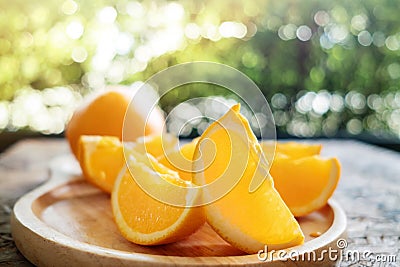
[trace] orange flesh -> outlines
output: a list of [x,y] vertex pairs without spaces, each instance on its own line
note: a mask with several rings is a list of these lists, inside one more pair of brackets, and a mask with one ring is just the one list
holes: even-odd
[[[107,151],[100,151],[98,150],[93,153],[90,158],[91,164],[94,170],[99,170],[97,175],[104,178],[104,182],[111,184],[111,189],[114,181],[124,164],[124,161],[122,151],[122,147],[113,147],[115,148],[110,147]],[[105,157],[104,155],[108,155],[110,157]],[[101,172],[100,169],[104,169]]]
[[[251,152],[247,153],[245,149],[240,149],[241,146],[245,145],[236,134],[230,132],[230,137],[234,145],[239,144],[236,151],[242,150],[244,153],[235,156],[235,161],[249,162],[243,173],[242,178],[232,191],[212,205],[218,208],[219,213],[228,221],[235,225],[249,225],[245,229],[245,233],[254,238],[259,238],[260,236],[269,241],[269,245],[275,245],[275,248],[283,248],[288,244],[293,242],[298,244],[302,242],[302,234],[296,222],[293,225],[293,218],[288,209],[276,190],[274,189],[272,179],[265,179],[262,185],[255,193],[248,193],[251,178],[255,175],[257,158]],[[212,177],[219,177],[225,172],[228,167],[228,163],[224,156],[217,156],[210,167],[204,171],[206,179]],[[232,151],[231,147],[224,142],[217,142],[217,149],[219,155],[230,155]],[[228,136],[226,131],[219,131],[209,137],[214,140],[227,140]],[[209,179],[205,181],[208,184],[213,181]],[[276,230],[281,229],[281,231]]]
[[311,144],[292,142],[289,142],[285,143],[278,143],[276,147],[276,151],[277,153],[281,153],[289,156],[293,158],[298,158],[316,155],[320,154],[320,153],[322,146],[319,144]]
[[192,160],[195,148],[196,148],[197,141],[195,138],[193,141],[182,146],[179,150],[173,151],[169,153],[158,158],[159,162],[165,166],[173,170],[178,172],[181,179],[188,181],[192,181],[192,174],[191,170]]
[[298,159],[292,159],[286,156],[277,154],[271,168],[271,174],[274,179],[275,186],[285,202],[296,216],[305,215],[306,212],[298,211],[299,208],[306,211],[309,210],[310,212],[325,205],[330,196],[333,194],[339,180],[340,170],[340,166],[338,160],[334,158],[328,159],[323,159],[318,156],[306,157]]
[[274,155],[283,154],[289,157],[294,159],[299,158],[310,156],[319,155],[322,147],[322,144],[301,143],[297,142],[283,142],[261,141],[260,144],[264,153],[268,160],[272,161]]
[[[128,160],[129,172],[128,170],[120,177],[116,181],[112,194],[111,199],[114,218],[121,233],[125,238],[132,242],[143,245],[157,245],[171,243],[182,239],[188,236],[197,230],[205,221],[204,209],[200,208],[191,208],[186,206],[194,202],[199,196],[199,194],[190,194],[188,189],[192,187],[191,183],[180,179],[177,173],[160,164],[154,157],[149,154],[144,155],[133,150],[130,150]],[[185,207],[176,207],[157,200],[164,198],[166,202],[183,204]],[[141,186],[151,191],[151,195],[142,190]],[[139,185],[139,180],[135,181],[134,177],[140,178],[140,186]],[[182,190],[177,190],[176,185],[179,185]]]
[[90,182],[106,192],[111,193],[115,180],[124,164],[124,159],[122,145],[119,140],[115,137],[87,136],[82,136],[80,140],[79,156],[81,168],[86,179]]
[[[111,136],[87,136],[85,135],[80,137],[79,146],[79,161],[85,177],[91,183],[99,187],[106,192],[111,193],[115,181],[121,169],[125,164],[125,160],[123,150],[123,145],[117,137]],[[162,151],[161,142],[161,135],[157,136],[152,136],[146,137],[144,144],[137,142],[130,142],[129,144],[139,149],[141,153],[145,153],[146,149],[151,154],[156,154]],[[164,147],[169,148],[175,145],[176,138],[168,137],[164,143]]]
[[[127,224],[134,230],[145,234],[163,230],[172,225],[181,215],[184,210],[184,208],[173,207],[165,204],[162,204],[158,201],[148,196],[136,183],[128,172],[122,179],[118,194],[118,201],[120,210],[123,217]],[[142,223],[144,222],[154,222],[152,223]]]
[[[234,188],[221,198],[206,206],[207,220],[212,227],[227,241],[238,248],[249,253],[255,253],[265,245],[272,249],[279,249],[303,243],[304,237],[297,222],[273,186],[273,182],[264,165],[258,165],[264,160],[260,156],[261,149],[245,118],[239,114],[239,106],[235,106],[217,121],[221,124],[214,123],[203,133],[193,160],[202,157],[205,166],[211,163],[203,174],[199,173],[194,176],[194,182],[201,185],[219,182],[222,178],[230,182],[234,179],[240,179]],[[249,186],[254,179],[262,182],[256,191],[249,193]],[[205,196],[211,195],[211,199],[216,196],[212,190],[206,191]],[[213,143],[215,144],[216,152],[215,158],[211,151],[215,151]],[[206,142],[208,138],[214,142]]]

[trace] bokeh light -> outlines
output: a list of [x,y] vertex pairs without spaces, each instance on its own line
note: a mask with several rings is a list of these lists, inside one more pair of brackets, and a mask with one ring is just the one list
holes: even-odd
[[[196,60],[206,60],[224,63],[242,71],[255,81],[270,102],[278,130],[298,137],[333,136],[342,131],[352,136],[367,132],[379,135],[384,133],[400,138],[400,62],[400,24],[396,10],[400,9],[400,2],[371,0],[358,2],[341,0],[299,2],[285,1],[175,1],[133,0],[99,1],[57,0],[36,1],[0,1],[0,130],[14,131],[22,129],[47,134],[61,134],[74,109],[87,92],[104,89],[108,84],[122,83],[127,84],[145,80],[153,74],[174,64]],[[201,120],[182,125],[184,119],[178,114],[171,114],[171,131],[181,129],[180,135],[187,136],[202,132],[210,122]],[[160,104],[167,113],[181,102],[198,95],[198,89],[165,98]],[[182,113],[193,114],[210,112],[214,115],[221,111],[217,108],[204,109],[205,101],[193,105],[180,107]],[[255,131],[264,123],[263,113],[248,117]],[[237,101],[208,86],[204,95],[219,95],[221,101]]]

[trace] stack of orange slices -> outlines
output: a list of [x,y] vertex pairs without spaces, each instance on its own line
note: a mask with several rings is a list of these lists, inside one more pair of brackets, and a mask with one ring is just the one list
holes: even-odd
[[[250,128],[248,121],[239,113],[240,105],[235,105],[217,121],[211,124],[200,137],[178,148],[177,139],[166,134],[149,136],[129,143],[122,143],[117,137],[105,136],[81,136],[79,142],[79,160],[84,176],[88,181],[111,195],[111,201],[115,221],[123,236],[134,243],[145,245],[165,244],[183,239],[198,230],[205,221],[224,239],[232,245],[248,253],[255,253],[267,245],[272,249],[281,249],[301,244],[304,240],[304,236],[295,217],[306,215],[324,206],[335,190],[340,177],[340,166],[336,158],[323,159],[320,155],[321,145],[290,142],[284,143],[258,142]],[[143,184],[138,183],[138,179],[172,202],[176,201],[186,204],[175,206],[154,198],[144,191]],[[274,161],[270,164],[263,155],[275,151]],[[174,187],[190,189],[188,194],[176,194]]]

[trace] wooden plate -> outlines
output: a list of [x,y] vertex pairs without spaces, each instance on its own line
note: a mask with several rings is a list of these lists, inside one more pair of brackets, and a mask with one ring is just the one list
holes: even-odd
[[[51,165],[51,178],[48,182],[22,197],[15,205],[11,222],[13,237],[18,248],[27,259],[38,266],[133,266],[169,266],[173,265],[192,266],[248,265],[285,266],[292,264],[299,266],[306,266],[315,265],[326,266],[334,263],[334,257],[324,257],[320,259],[319,255],[323,255],[322,250],[337,249],[336,241],[343,236],[346,226],[346,218],[344,212],[336,202],[331,200],[326,207],[298,220],[306,237],[306,242],[302,245],[283,251],[288,253],[274,253],[275,258],[271,261],[272,253],[268,255],[267,261],[261,261],[257,254],[247,255],[231,246],[223,240],[206,224],[198,231],[185,240],[168,245],[148,247],[133,244],[125,240],[119,233],[113,221],[110,203],[110,197],[84,181],[81,176],[78,164],[71,156],[64,156],[54,160]],[[297,255],[309,255],[308,252],[315,254],[316,260],[311,257],[304,257],[294,263],[287,257]],[[321,232],[320,237],[311,237],[312,233]],[[278,255],[283,258],[277,259]]]

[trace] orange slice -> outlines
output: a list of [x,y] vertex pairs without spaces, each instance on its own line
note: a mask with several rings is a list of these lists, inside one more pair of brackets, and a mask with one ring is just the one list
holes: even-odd
[[[260,146],[250,127],[248,121],[239,113],[240,105],[235,105],[223,116],[209,126],[200,138],[193,157],[194,183],[200,185],[206,185],[203,190],[203,201],[212,203],[205,206],[207,221],[220,236],[234,246],[248,253],[256,253],[267,245],[269,249],[282,249],[303,243],[304,237],[298,223],[274,187],[272,178],[268,174],[268,164],[262,155]],[[219,199],[221,193],[226,193],[223,197]],[[232,185],[233,189],[229,190]]]
[[192,184],[179,178],[179,175],[175,172],[158,163],[156,159],[149,154],[142,155],[132,150],[129,153],[129,166],[131,172],[127,171],[117,179],[112,194],[112,208],[115,221],[122,235],[127,239],[132,242],[143,245],[155,245],[164,244],[180,240],[188,236],[197,230],[205,221],[205,217],[203,208],[177,207],[169,205],[159,201],[143,191],[131,174],[138,177],[157,192],[162,194],[170,199],[180,202],[185,202],[187,206],[191,206],[199,196],[198,190],[196,194],[176,194],[174,189],[170,185],[178,185],[190,188]]
[[84,176],[86,180],[106,192],[111,193],[116,178],[121,169],[124,165],[124,159],[122,143],[120,141],[118,137],[108,136],[90,136],[82,135],[79,140],[79,162]]
[[192,142],[183,145],[179,150],[175,150],[168,153],[158,158],[159,162],[164,165],[173,170],[179,173],[180,178],[188,181],[192,181],[192,171],[191,173],[193,156],[198,140],[198,138],[192,140]]
[[148,153],[157,158],[164,155],[169,152],[174,150],[178,143],[178,138],[170,134],[164,133],[160,135],[153,135],[143,136],[136,139],[134,143],[135,151],[139,152],[143,154]]
[[306,215],[324,206],[332,195],[337,186],[340,176],[340,164],[336,158],[332,158],[324,159],[319,156],[312,156],[295,159],[279,153],[275,157],[271,169],[271,174],[274,180],[275,187],[291,211],[296,216],[301,216]]
[[[110,136],[94,136],[84,135],[80,137],[79,144],[79,162],[84,176],[86,180],[108,193],[111,193],[115,181],[121,169],[125,165],[125,161],[123,151],[123,146],[118,137]],[[147,152],[156,156],[163,155],[163,150],[170,151],[177,145],[177,138],[171,135],[165,133],[161,135],[153,135],[139,138],[134,142],[125,143],[126,146],[130,147],[134,147],[136,151],[143,154]]]
[[279,142],[265,141],[261,141],[260,144],[263,150],[266,155],[271,155],[274,151],[275,146],[275,153],[278,154],[278,153],[286,155],[292,158],[298,158],[316,155],[319,155],[322,147],[322,144],[301,143],[297,142]]

